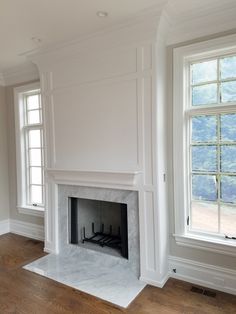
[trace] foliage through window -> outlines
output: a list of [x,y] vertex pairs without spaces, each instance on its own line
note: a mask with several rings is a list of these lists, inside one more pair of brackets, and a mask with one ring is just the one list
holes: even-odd
[[189,201],[190,215],[189,230],[192,231],[231,236],[236,236],[236,113],[231,105],[236,102],[236,55],[222,56],[208,60],[203,60],[189,64],[189,109],[188,113],[189,119],[189,130],[188,134],[189,142],[188,156],[190,173],[189,174]]

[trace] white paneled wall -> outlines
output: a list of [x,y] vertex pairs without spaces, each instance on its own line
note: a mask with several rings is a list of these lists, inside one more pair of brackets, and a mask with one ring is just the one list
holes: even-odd
[[[60,52],[54,51],[31,57],[40,69],[43,101],[45,111],[47,156],[46,163],[48,170],[48,193],[46,213],[46,251],[57,251],[57,183],[86,185],[139,190],[139,210],[141,261],[141,279],[161,287],[168,276],[168,268],[164,273],[161,265],[167,265],[167,252],[158,249],[163,238],[158,227],[163,223],[159,219],[161,210],[167,216],[165,204],[157,199],[163,187],[157,184],[157,175],[162,178],[164,169],[157,169],[157,156],[165,158],[164,152],[158,153],[157,148],[158,130],[156,86],[157,82],[156,69],[156,49],[158,45],[156,39],[158,18],[156,17],[114,31],[114,37],[110,32],[103,34],[99,44],[97,38],[93,38],[84,43],[79,43],[65,48]],[[116,176],[121,173],[125,176],[128,172],[138,179],[125,184],[115,181]],[[86,171],[96,177],[96,181],[85,181],[79,176]],[[103,178],[105,173],[114,173],[112,186]],[[57,178],[51,174],[61,174]],[[164,227],[163,232],[168,233]],[[79,180],[75,180],[75,174]],[[163,102],[159,105],[164,106]]]

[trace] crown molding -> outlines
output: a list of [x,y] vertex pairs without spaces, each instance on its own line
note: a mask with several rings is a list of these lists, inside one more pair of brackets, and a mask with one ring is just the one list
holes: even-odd
[[109,50],[122,46],[132,45],[139,42],[156,41],[157,37],[157,31],[164,7],[167,1],[163,1],[161,4],[143,12],[134,18],[127,21],[102,30],[77,39],[78,40],[68,41],[38,49],[29,51],[21,55],[26,57],[40,67],[43,63],[52,64],[60,61],[65,58],[77,57],[80,55],[96,54],[100,51]]
[[186,10],[180,14],[178,14],[178,8],[171,3],[166,6],[166,10],[170,19],[171,19],[170,29],[167,40],[167,45],[172,45],[187,41],[192,40],[206,36],[208,36],[223,32],[232,30],[236,28],[236,22],[235,18],[236,10],[236,2],[231,0],[227,3],[220,1],[215,1],[213,6],[212,1],[207,4],[206,2],[200,3],[198,7],[193,10]]
[[[30,63],[26,63],[19,66],[18,66],[2,71],[2,76],[5,87],[6,86],[16,85],[20,83],[28,82],[36,80],[39,80],[39,73],[37,68],[34,64]],[[0,85],[1,83],[1,74],[0,76]]]

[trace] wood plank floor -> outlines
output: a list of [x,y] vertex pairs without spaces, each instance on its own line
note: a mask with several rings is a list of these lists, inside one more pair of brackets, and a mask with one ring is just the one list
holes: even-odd
[[148,285],[127,309],[121,309],[87,294],[81,292],[38,275],[22,269],[22,266],[44,255],[43,250],[43,243],[23,237],[11,234],[0,236],[0,314],[10,313],[19,314],[39,314],[82,313],[80,314],[111,313],[155,314],[162,313],[197,313],[201,314],[208,313],[212,313],[216,314],[220,313],[231,314],[236,313],[236,297],[228,294],[217,292],[215,298],[202,295],[190,291],[192,285],[178,280],[170,279],[162,290]]

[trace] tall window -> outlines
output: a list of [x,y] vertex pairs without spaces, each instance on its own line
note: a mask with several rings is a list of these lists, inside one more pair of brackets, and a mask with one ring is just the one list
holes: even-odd
[[40,90],[37,84],[26,86],[15,89],[15,103],[16,125],[17,153],[17,163],[18,207],[20,212],[37,215],[41,215],[44,208],[44,155],[43,132],[43,128],[42,111]]
[[[233,113],[230,104],[236,102],[236,54],[228,56],[224,55],[210,60],[203,60],[189,64],[190,74],[190,82],[189,86],[190,100],[190,110],[188,114],[190,117],[189,155],[190,183],[189,226],[190,230],[195,231],[213,233],[230,237],[236,236],[236,113]],[[196,109],[202,105],[202,109],[200,115]],[[221,104],[225,106],[219,110],[217,106]],[[216,112],[214,113],[209,113],[208,108]]]
[[[199,240],[211,243],[224,245],[223,252],[229,253],[236,244],[236,47],[235,43],[236,35],[224,38],[175,49],[174,56],[174,169],[175,236],[178,242],[188,246],[197,246],[207,248],[206,244],[200,244]],[[213,251],[217,246],[208,245]],[[225,248],[230,245],[229,249]]]

